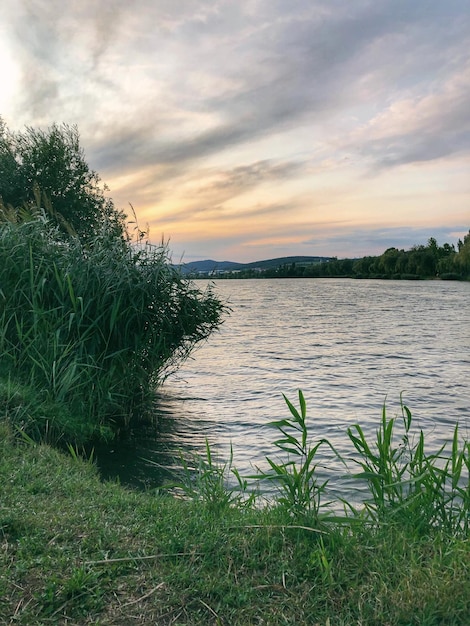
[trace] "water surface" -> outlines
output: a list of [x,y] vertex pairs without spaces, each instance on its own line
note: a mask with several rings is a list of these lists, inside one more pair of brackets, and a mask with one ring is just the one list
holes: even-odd
[[[470,283],[436,281],[395,281],[332,279],[286,279],[282,280],[221,280],[213,282],[216,292],[233,310],[220,329],[179,370],[167,380],[159,393],[158,415],[162,431],[157,437],[151,430],[139,434],[101,462],[106,475],[119,475],[122,482],[152,486],[162,480],[158,467],[148,461],[167,467],[178,466],[178,449],[203,451],[206,437],[222,459],[227,458],[232,444],[235,466],[243,473],[253,473],[253,466],[265,466],[265,456],[272,453],[273,432],[265,426],[267,422],[289,415],[281,393],[296,401],[299,387],[305,394],[314,437],[328,437],[342,454],[349,456],[352,448],[346,435],[347,428],[358,422],[371,438],[379,423],[384,401],[390,416],[400,414],[400,396],[411,410],[417,425],[425,430],[428,444],[435,447],[451,439],[455,422],[461,422],[462,435],[469,437],[470,361]],[[337,462],[327,461],[325,471],[334,488],[343,469]]]

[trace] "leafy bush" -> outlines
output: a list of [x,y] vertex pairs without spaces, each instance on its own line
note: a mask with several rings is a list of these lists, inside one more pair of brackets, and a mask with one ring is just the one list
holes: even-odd
[[[5,218],[0,227],[0,375],[13,377],[37,390],[40,397],[55,401],[67,408],[80,428],[73,429],[77,441],[126,427],[141,414],[157,384],[188,355],[196,343],[206,338],[220,323],[223,307],[210,291],[203,293],[197,290],[172,267],[165,247],[155,247],[145,242],[133,246],[105,228],[86,244],[77,237],[64,236],[42,211],[22,221],[12,222]],[[66,433],[63,423],[47,426]]]
[[105,196],[106,186],[101,185],[99,175],[88,166],[79,139],[78,128],[66,125],[54,125],[46,130],[28,128],[23,132],[14,133],[8,130],[0,117],[0,199],[14,214],[18,214],[26,207],[42,205],[48,209],[49,215],[64,233],[72,232],[83,239],[92,239],[101,231],[103,224],[107,224],[107,230],[118,236],[125,234],[125,214],[116,209],[111,198]]
[[82,442],[95,435],[106,436],[128,426],[146,407],[156,385],[189,354],[196,343],[206,338],[220,323],[223,307],[210,291],[200,293],[171,266],[166,246],[151,246],[137,226],[137,241],[133,242],[125,223],[125,217],[105,195],[99,176],[86,163],[76,127],[54,125],[46,131],[28,128],[22,133],[11,133],[0,118],[0,376],[35,391],[40,406],[56,403],[53,421],[46,420],[43,429],[35,416],[21,421],[21,427],[37,436],[39,430],[47,431],[49,440],[59,437]]

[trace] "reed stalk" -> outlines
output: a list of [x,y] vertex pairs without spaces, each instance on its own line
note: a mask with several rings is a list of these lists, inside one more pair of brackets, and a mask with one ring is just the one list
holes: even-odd
[[0,227],[0,375],[9,375],[37,390],[37,394],[64,407],[64,414],[74,414],[72,423],[68,417],[52,426],[57,434],[80,443],[93,436],[106,436],[126,428],[143,414],[157,385],[186,358],[197,343],[205,339],[220,323],[224,307],[210,291],[199,292],[172,267],[166,246],[155,247],[144,241],[136,244],[124,241],[105,229],[86,243],[76,237],[63,235],[40,210],[33,214],[11,222],[5,215]]

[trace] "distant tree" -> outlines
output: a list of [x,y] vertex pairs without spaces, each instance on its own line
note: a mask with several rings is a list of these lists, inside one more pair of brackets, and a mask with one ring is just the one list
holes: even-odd
[[17,211],[40,206],[48,211],[50,216],[65,230],[73,231],[83,239],[94,236],[106,226],[108,233],[113,232],[117,236],[123,236],[125,228],[124,214],[116,209],[112,200],[105,196],[106,187],[100,184],[100,178],[97,173],[89,168],[80,145],[78,129],[74,126],[62,125],[54,125],[47,130],[28,128],[23,132],[14,133],[8,130],[3,120],[0,117],[0,201]]
[[434,237],[430,237],[428,241],[428,247],[429,249],[436,258],[439,256],[439,247],[437,243],[437,241]]
[[443,256],[449,256],[455,254],[455,248],[454,244],[452,244],[444,243],[444,244],[440,249],[440,255]]
[[420,245],[415,245],[411,249],[407,254],[408,263],[407,266],[407,273],[423,277],[431,276],[435,275],[436,260],[432,251],[428,246]]
[[407,254],[402,248],[398,257],[396,263],[395,269],[397,274],[401,274],[406,272],[407,270]]
[[397,267],[398,261],[401,255],[400,251],[396,248],[393,247],[388,249],[381,255],[379,263],[379,267],[381,272],[388,276],[392,276],[398,272]]
[[353,270],[354,274],[358,277],[368,277],[373,269],[373,265],[377,257],[367,256],[355,261],[353,265]]
[[342,275],[347,276],[351,276],[353,273],[353,266],[354,262],[353,259],[342,259],[340,262],[340,271]]
[[459,239],[458,246],[458,252],[455,258],[455,264],[458,271],[462,273],[463,276],[470,277],[470,229],[469,232],[464,238],[463,242]]

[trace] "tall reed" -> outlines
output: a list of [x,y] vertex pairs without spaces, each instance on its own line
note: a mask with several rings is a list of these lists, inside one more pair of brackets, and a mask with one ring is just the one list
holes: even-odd
[[[291,416],[266,424],[277,432],[278,437],[272,444],[288,457],[266,457],[269,467],[243,479],[233,465],[233,452],[226,465],[214,465],[210,445],[206,442],[206,458],[185,466],[183,488],[188,497],[205,500],[209,505],[214,501],[240,505],[240,501],[250,505],[263,495],[262,482],[267,481],[276,488],[277,495],[272,499],[273,506],[287,514],[287,519],[292,522],[332,528],[331,524],[343,526],[389,528],[396,526],[416,538],[436,532],[467,537],[470,526],[470,443],[461,437],[458,424],[454,427],[451,442],[432,452],[426,451],[424,431],[415,429],[411,412],[402,402],[400,416],[388,419],[385,405],[382,410],[381,420],[374,437],[369,439],[358,423],[346,431],[354,448],[350,456],[341,456],[329,440],[324,438],[312,440],[312,432],[307,417],[307,406],[303,393],[298,391],[299,409],[285,396],[283,396]],[[358,493],[351,499],[346,494],[338,500],[325,501],[328,491],[328,480],[320,477],[318,451],[323,447],[322,461],[328,460],[326,454],[330,453],[333,461],[340,461],[345,469],[345,477],[358,481],[367,487],[365,491],[361,488],[362,501],[356,504]],[[238,486],[230,486],[230,474],[236,475]],[[345,505],[343,514],[337,512],[341,504]],[[334,513],[329,505],[334,505]]]
[[85,244],[76,237],[62,235],[41,211],[22,220],[11,221],[5,215],[0,227],[0,374],[12,376],[36,389],[39,396],[51,399],[68,408],[66,412],[74,415],[73,424],[56,423],[53,427],[80,441],[99,434],[104,436],[126,427],[141,414],[157,384],[186,358],[197,342],[206,338],[220,323],[224,307],[209,290],[201,294],[171,266],[166,246],[155,247],[144,241],[136,245],[109,233],[104,226],[101,233]]
[[[427,533],[433,528],[444,529],[448,532],[468,531],[470,520],[470,443],[460,437],[458,423],[454,428],[450,445],[443,444],[437,451],[426,452],[424,430],[414,431],[411,411],[402,403],[401,419],[388,417],[384,405],[380,425],[376,433],[375,441],[368,441],[360,424],[348,429],[348,435],[359,457],[353,460],[361,469],[354,477],[367,483],[371,497],[364,503],[369,518],[376,522],[396,523],[413,526],[418,533]],[[401,425],[401,432],[396,432]]]

